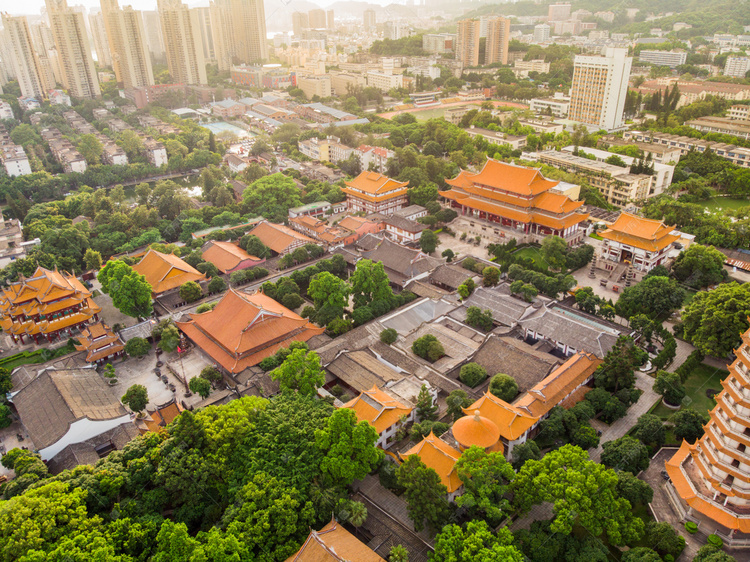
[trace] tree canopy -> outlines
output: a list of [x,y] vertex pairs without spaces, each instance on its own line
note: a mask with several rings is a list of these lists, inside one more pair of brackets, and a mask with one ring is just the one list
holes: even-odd
[[720,285],[715,290],[698,292],[682,313],[685,338],[692,342],[694,346],[708,355],[719,357],[725,357],[740,345],[740,335],[748,329],[747,311],[750,310],[750,283],[740,284],[733,282]]

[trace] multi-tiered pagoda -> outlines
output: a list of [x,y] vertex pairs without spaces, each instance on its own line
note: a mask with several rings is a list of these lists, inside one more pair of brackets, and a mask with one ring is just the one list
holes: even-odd
[[729,374],[722,383],[723,390],[715,396],[717,404],[710,413],[710,421],[704,426],[705,434],[692,445],[684,441],[678,451],[666,464],[667,471],[678,494],[687,505],[688,516],[695,511],[716,522],[717,526],[706,531],[714,531],[750,533],[750,329],[742,335],[742,343],[736,351],[736,358],[729,368]]
[[28,343],[32,340],[37,343],[71,335],[74,331],[87,326],[90,321],[97,321],[101,307],[93,301],[91,292],[76,278],[69,274],[38,267],[31,278],[24,278],[5,289],[0,297],[0,326],[4,332],[10,334],[14,342]]

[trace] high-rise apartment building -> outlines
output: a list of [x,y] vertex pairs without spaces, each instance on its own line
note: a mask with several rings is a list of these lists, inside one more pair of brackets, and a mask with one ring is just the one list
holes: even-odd
[[363,21],[364,27],[366,31],[371,31],[375,30],[376,26],[376,14],[375,10],[369,9],[368,10],[364,10],[363,15]]
[[39,59],[32,43],[30,31],[26,16],[13,17],[4,12],[2,15],[3,31],[10,50],[9,57],[19,84],[22,95],[40,98],[46,97],[46,92],[54,87],[54,84],[45,83],[44,79],[45,75],[42,70]]
[[101,93],[94,64],[83,14],[68,7],[66,0],[46,0],[47,11],[50,22],[50,27],[55,41],[62,83],[72,97],[87,99],[99,97]]
[[570,19],[571,11],[571,3],[556,3],[550,5],[548,9],[548,21],[562,21]]
[[455,59],[461,61],[464,67],[473,67],[479,65],[480,27],[480,20],[460,20],[457,25],[457,39],[455,47]]
[[609,130],[623,126],[623,113],[632,61],[632,57],[627,57],[627,49],[607,48],[604,56],[593,56],[577,55],[574,60],[574,67],[569,114],[571,120]]
[[545,24],[539,24],[534,27],[533,40],[533,44],[539,44],[549,42],[551,29],[549,25]]
[[141,14],[147,46],[155,61],[161,62],[165,61],[165,52],[164,43],[162,35],[161,25],[158,11],[142,11]]
[[164,42],[168,69],[174,83],[193,84],[203,84],[207,83],[205,63],[198,33],[194,29],[188,8],[179,0],[157,0],[157,4]]
[[205,61],[208,62],[216,62],[217,58],[213,33],[213,28],[211,16],[211,9],[207,7],[190,8],[190,13],[193,20],[193,25],[199,35]]
[[97,61],[101,67],[112,67],[112,58],[104,20],[104,15],[100,12],[89,14],[89,26],[91,33],[94,48],[97,57]]
[[213,41],[219,68],[223,70],[229,70],[232,64],[246,64],[264,61],[268,59],[268,51],[263,0],[214,0],[211,4],[211,21],[213,33]]
[[487,34],[484,64],[500,63],[504,65],[508,64],[508,51],[510,35],[510,19],[502,17],[496,17],[488,21],[487,26]]
[[303,30],[309,28],[308,14],[307,13],[295,11],[292,15],[293,34],[297,37],[301,37]]
[[321,9],[316,9],[308,11],[308,17],[309,27],[313,29],[322,29],[326,28],[327,24],[326,15],[325,11]]
[[58,83],[62,84],[62,79],[59,66],[59,61],[52,32],[46,22],[41,21],[30,25],[31,36],[34,47],[38,56],[43,75],[42,80],[44,83],[54,85]]
[[326,13],[327,25],[327,29],[331,30],[335,28],[334,17],[334,11],[329,9]]
[[117,81],[122,83],[125,90],[154,85],[154,80],[150,56],[146,42],[141,16],[139,12],[133,10],[131,6],[120,9],[117,0],[100,0],[108,41],[112,55],[113,67]]

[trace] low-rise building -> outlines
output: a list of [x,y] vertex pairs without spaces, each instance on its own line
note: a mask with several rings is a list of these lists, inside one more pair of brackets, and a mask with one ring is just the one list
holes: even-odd
[[331,203],[324,201],[319,201],[298,207],[290,208],[288,212],[289,219],[303,216],[307,216],[320,217],[330,213],[329,212],[333,209]]
[[634,131],[626,131],[622,138],[611,136],[603,137],[600,141],[600,146],[604,147],[615,146],[634,146],[641,153],[644,158],[649,158],[654,162],[660,164],[667,164],[671,166],[676,165],[682,154],[682,150],[678,147],[648,141],[642,142],[634,139],[641,133]]
[[686,63],[687,56],[687,52],[683,51],[670,51],[648,50],[642,50],[639,54],[639,60],[648,63],[659,66],[667,66],[671,68],[675,68]]
[[276,255],[284,255],[290,253],[296,249],[307,244],[315,244],[314,240],[286,226],[265,221],[262,221],[254,228],[249,233],[259,238],[261,242],[265,245]]
[[441,54],[451,53],[453,52],[456,39],[456,34],[448,33],[441,33],[437,34],[424,34],[422,37],[422,49],[430,53]]
[[332,95],[331,78],[328,76],[301,76],[297,78],[297,87],[302,90],[307,98],[311,99],[316,96],[319,98],[330,98]]
[[261,265],[265,262],[265,258],[260,258],[249,254],[235,243],[215,240],[207,241],[201,249],[203,259],[208,262],[214,264],[221,273],[228,274],[241,270]]
[[466,132],[473,138],[479,136],[492,143],[503,146],[507,146],[514,150],[521,150],[526,146],[527,138],[526,136],[519,136],[509,135],[505,133],[479,128],[472,125]]
[[320,139],[316,137],[312,137],[312,138],[298,142],[298,148],[301,153],[309,158],[319,161],[331,161],[329,153],[329,143],[328,139]]
[[164,144],[150,137],[143,138],[143,151],[149,162],[157,168],[168,164],[168,155]]
[[22,175],[31,174],[32,172],[28,158],[23,147],[15,144],[2,144],[0,147],[0,159],[7,175],[12,177]]
[[341,524],[333,520],[319,531],[312,530],[298,552],[292,555],[286,562],[345,562],[349,561],[368,562],[386,562],[371,549],[346,530]]
[[568,115],[571,98],[557,91],[552,98],[534,98],[529,101],[530,110],[540,114],[548,114],[557,117],[565,117]]
[[337,225],[329,225],[325,222],[312,216],[297,216],[299,217],[289,219],[289,225],[294,229],[317,240],[320,244],[327,248],[348,243],[354,233]]
[[742,56],[729,56],[726,60],[724,70],[724,75],[740,78],[744,78],[749,70],[750,72],[750,57]]
[[26,112],[41,108],[40,101],[36,98],[31,96],[23,96],[18,98],[19,104],[22,110],[22,111]]
[[707,116],[691,120],[685,123],[688,126],[701,132],[725,134],[738,137],[746,140],[750,140],[750,123],[736,120],[727,117]]
[[692,150],[703,152],[709,149],[718,155],[730,161],[736,165],[746,167],[750,166],[750,149],[727,144],[708,141],[682,136],[653,132],[625,131],[622,138],[627,141],[635,141],[654,144],[678,150],[681,156]]
[[85,361],[89,363],[102,364],[108,361],[124,355],[124,344],[117,334],[115,334],[103,321],[87,326],[81,331],[81,335],[77,339],[78,343],[75,346],[78,351],[86,351],[86,356]]
[[48,97],[50,104],[55,105],[60,105],[71,106],[71,100],[70,96],[66,94],[63,90],[55,89],[48,92]]
[[519,78],[527,78],[530,72],[536,72],[541,74],[545,74],[549,73],[550,67],[550,63],[543,60],[545,59],[536,59],[528,61],[520,60],[513,61],[513,73]]
[[0,100],[0,120],[6,120],[15,118],[12,107],[8,102]]
[[186,282],[198,282],[206,279],[205,275],[200,272],[174,254],[165,254],[152,249],[149,249],[142,259],[132,267],[136,273],[143,275],[152,288],[152,293],[156,296],[177,289]]
[[224,119],[231,119],[241,117],[246,112],[246,106],[242,103],[229,99],[211,103],[211,113]]
[[294,111],[301,116],[306,119],[320,123],[329,123],[353,120],[357,119],[357,116],[350,113],[327,106],[321,103],[313,103],[309,104],[301,104],[294,107]]
[[427,228],[425,225],[410,219],[395,214],[385,218],[384,222],[386,226],[386,232],[397,242],[401,244],[408,244],[418,242],[422,233]]
[[104,136],[102,155],[102,160],[105,164],[114,165],[128,165],[128,160],[126,152],[118,145],[114,142],[105,138]]
[[391,445],[398,431],[407,424],[415,420],[415,410],[413,404],[406,404],[393,397],[387,392],[374,385],[371,389],[363,392],[343,406],[354,411],[359,422],[365,421],[372,425],[380,436],[374,445],[385,449]]
[[383,147],[377,147],[366,145],[361,145],[352,153],[356,153],[360,162],[360,166],[362,170],[373,170],[382,174],[386,169],[388,160],[395,157],[395,152]]
[[468,105],[460,106],[446,108],[444,112],[444,119],[449,122],[455,125],[460,124],[461,120],[471,110],[478,109],[474,106]]
[[442,484],[447,490],[447,501],[453,501],[463,493],[464,485],[457,473],[455,466],[462,452],[436,436],[431,432],[427,437],[401,455],[405,461],[409,456],[416,455],[429,468],[433,469],[439,476]]
[[368,87],[373,87],[383,92],[387,92],[394,88],[399,88],[403,86],[403,76],[400,74],[392,74],[381,71],[372,70],[366,74]]
[[388,215],[406,206],[407,200],[407,190],[408,182],[400,182],[376,172],[364,171],[351,181],[346,182],[346,186],[343,190],[347,198],[347,209],[353,212],[359,212],[363,211],[368,214],[377,213]]

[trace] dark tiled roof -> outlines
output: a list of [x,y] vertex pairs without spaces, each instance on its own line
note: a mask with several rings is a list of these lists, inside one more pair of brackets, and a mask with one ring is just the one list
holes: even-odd
[[495,322],[508,326],[512,326],[517,323],[521,318],[530,313],[533,309],[533,305],[526,302],[519,298],[511,296],[507,290],[507,285],[503,284],[497,287],[491,288],[477,287],[472,295],[464,301],[466,307],[474,306],[484,310],[489,309],[492,313]]
[[471,272],[459,266],[447,264],[438,266],[430,275],[429,278],[432,283],[450,287],[455,290],[465,281],[475,275]]
[[396,215],[392,215],[384,220],[385,224],[392,226],[411,233],[421,232],[427,228],[425,225],[404,217]]
[[402,375],[391,368],[366,351],[361,350],[343,353],[326,366],[327,370],[336,377],[358,392],[364,392],[375,386],[381,387],[389,382],[401,380]]
[[378,262],[382,262],[391,281],[396,284],[403,285],[404,281],[411,279],[419,275],[433,270],[443,263],[442,261],[425,255],[421,251],[408,248],[386,239],[381,242],[374,250],[364,252],[362,257]]

